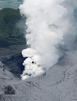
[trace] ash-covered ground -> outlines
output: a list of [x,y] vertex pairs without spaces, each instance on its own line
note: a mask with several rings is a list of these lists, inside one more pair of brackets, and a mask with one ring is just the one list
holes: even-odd
[[[65,45],[59,47],[59,46],[57,47],[59,51],[62,51],[62,54],[59,59],[56,58],[55,55],[56,54],[52,55],[48,54],[50,58],[44,58],[44,60],[41,59],[44,63],[48,61],[52,62],[51,61],[51,56],[54,58],[54,62],[57,59],[58,61],[53,65],[45,72],[42,74],[38,76],[29,78],[24,80],[21,80],[21,75],[23,72],[24,68],[22,64],[25,58],[22,57],[21,52],[22,50],[26,48],[26,44],[22,46],[17,44],[18,45],[12,44],[16,46],[8,46],[8,48],[0,48],[0,101],[77,101],[77,22],[77,4],[76,0],[74,0],[74,2],[71,0],[66,0],[65,7],[64,5],[63,9],[67,8],[68,14],[67,19],[69,19],[71,21],[70,26],[72,23],[72,25],[69,32],[68,36],[64,38]],[[35,19],[38,18],[47,16],[46,17],[46,21],[48,17],[48,20],[48,21],[52,26],[51,30],[55,30],[53,28],[59,28],[53,24],[50,23],[51,19],[48,13],[44,14],[45,16],[42,16],[44,7],[40,9],[35,9],[39,7],[39,5],[42,7],[41,2],[41,0],[37,0],[39,1],[34,3],[35,0],[32,2],[29,1],[31,0],[25,0],[30,2],[27,3],[31,4],[32,5],[26,6],[21,6],[22,10],[21,11],[29,10],[30,9],[30,15],[32,14],[34,16],[30,16],[35,20],[31,20],[32,25],[33,25],[32,21],[36,22],[34,24],[36,26],[35,27],[30,27],[32,30],[33,33],[33,28],[38,28],[36,25],[39,25],[37,23],[38,22],[43,20],[43,19],[41,20]],[[54,9],[55,11],[53,12],[51,12],[51,17],[54,18],[52,16],[56,11],[56,9],[59,12],[55,15],[57,19],[57,15],[61,13],[58,9],[55,8]],[[67,24],[62,23],[66,21],[62,19],[59,25],[64,24],[65,27],[62,28],[64,28],[68,27]],[[48,53],[49,51],[53,54],[51,44],[49,48],[45,48],[43,49],[48,49]],[[36,48],[37,47],[39,42],[41,42],[40,45],[42,44],[42,41],[36,40],[38,43],[34,44],[32,46],[34,45],[34,50],[36,44]],[[43,3],[47,5],[47,3],[48,1],[52,2],[53,0],[49,0],[45,2]],[[50,38],[50,41],[52,41],[53,37],[49,37],[48,38],[48,42]],[[31,37],[33,40],[34,38],[33,43],[34,41],[36,37],[34,36]],[[54,0],[57,3],[59,1],[61,2],[61,0]],[[50,3],[47,7],[47,8],[51,7]],[[61,8],[60,10],[62,11],[63,17],[65,17]],[[36,3],[38,6],[37,6],[32,7]],[[45,8],[46,10],[46,12],[48,11],[49,12],[51,10],[49,10]],[[41,13],[42,14],[37,13],[37,11],[40,11]],[[27,9],[23,9],[24,7],[28,7]],[[35,30],[35,35],[37,31],[38,33],[38,30]],[[42,51],[42,53],[46,54],[46,52]],[[53,6],[52,4],[52,8],[56,6],[55,5]],[[45,31],[44,31],[47,27],[42,31],[47,32]],[[59,5],[56,7],[61,7]],[[37,34],[40,35],[41,35],[41,33]],[[24,26],[20,26],[18,27],[22,27]],[[3,36],[1,32],[2,38]],[[41,3],[38,5],[39,2]],[[29,24],[30,22],[26,23]],[[39,30],[39,31],[40,32],[42,30]],[[42,46],[46,46],[46,43],[45,45]],[[47,44],[47,45],[48,46],[50,44]],[[43,48],[38,48],[40,49],[44,48],[42,47]],[[36,11],[36,13],[33,12]],[[48,35],[48,34],[49,33],[45,34]],[[26,2],[24,2],[25,3],[26,5]],[[34,9],[33,11],[32,8]],[[28,21],[31,19],[27,20]],[[47,41],[46,39],[45,42]],[[23,13],[25,13],[24,11]],[[49,14],[50,16],[50,12]],[[35,13],[35,17],[34,15]],[[52,18],[52,22],[53,20]],[[39,27],[40,29],[40,25]],[[53,46],[55,46],[54,44]],[[53,8],[52,10],[53,11]],[[36,15],[37,14],[37,17]],[[49,19],[50,18],[50,21]],[[8,41],[8,38],[7,39]],[[13,41],[14,43],[14,40]],[[30,41],[31,43],[31,40]]]
[[[24,81],[20,79],[20,75],[23,70],[21,68],[22,63],[23,59],[22,56],[19,51],[18,53],[14,53],[11,55],[9,54],[5,56],[1,56],[2,58],[0,60],[1,60],[0,65],[0,101],[76,101],[77,99],[77,51],[72,51],[68,52],[68,51],[64,53],[64,56],[59,59],[58,63],[53,66],[45,73],[37,77],[32,78],[25,80]],[[21,63],[18,65],[19,61]],[[10,52],[12,52],[11,50]]]

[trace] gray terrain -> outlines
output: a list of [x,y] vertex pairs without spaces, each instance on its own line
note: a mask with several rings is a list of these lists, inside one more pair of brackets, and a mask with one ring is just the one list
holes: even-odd
[[24,60],[19,50],[18,53],[14,54],[14,51],[12,55],[8,55],[8,54],[4,56],[1,56],[0,61],[0,101],[77,101],[77,52],[75,51],[65,52],[63,57],[60,58],[62,59],[59,59],[58,63],[53,66],[45,73],[37,77],[32,78],[25,80],[21,80],[20,76],[24,68],[22,65],[23,60]]
[[[21,43],[25,45],[18,45],[21,44],[18,42],[20,41],[11,40],[9,36],[9,41],[8,38],[8,34],[4,33],[1,32],[0,35],[3,39],[4,36],[6,40],[0,42],[3,47],[2,42],[5,46],[8,45],[7,48],[0,48],[0,101],[77,101],[77,36],[74,38],[76,39],[74,44],[72,45],[71,44],[73,40],[72,36],[69,42],[70,44],[67,45],[67,47],[71,48],[71,46],[73,46],[73,49],[69,51],[65,50],[64,49],[64,54],[58,61],[54,66],[50,67],[50,69],[43,74],[36,77],[30,78],[25,80],[21,80],[21,75],[24,69],[24,67],[22,64],[25,58],[22,57],[21,51],[27,47],[26,44],[25,43],[25,38],[24,41],[22,37]],[[76,29],[77,23],[77,4],[76,0],[74,0],[74,4],[73,5],[73,0],[68,0],[67,1],[66,5],[70,14],[70,9],[72,9],[71,7],[73,6],[74,11],[72,11],[74,17],[70,18],[72,19],[71,22],[73,22],[73,26],[76,30],[76,36],[77,34],[77,27]],[[19,4],[22,2],[21,0],[15,0],[11,0],[11,2],[7,2],[10,0],[1,0],[0,3],[0,9],[7,7],[13,8],[12,7],[17,9]],[[15,39],[15,37],[19,40],[21,39],[21,36],[20,38],[14,35],[14,32],[12,37]],[[10,21],[10,16],[5,16],[6,19],[7,17]],[[7,32],[9,31],[10,34],[10,25],[8,30],[7,28]],[[4,27],[5,27],[6,23],[3,26],[3,32],[4,32]],[[4,22],[3,16],[1,16],[3,20],[0,20]],[[9,42],[11,42],[10,45],[6,44]],[[18,33],[18,35],[21,35],[21,33]],[[74,34],[73,30],[71,33]],[[16,44],[15,46],[15,42],[19,44]],[[68,40],[70,37],[66,39]],[[9,46],[11,45],[13,45],[14,46]],[[68,5],[69,3],[70,7]],[[12,29],[11,32],[13,32]],[[2,23],[1,26],[2,28]],[[21,29],[23,30],[22,27]],[[17,2],[19,1],[19,3]],[[69,2],[71,1],[71,3]],[[11,14],[10,12],[9,14]],[[71,16],[71,14],[69,15]],[[74,19],[74,23],[73,21]],[[20,25],[19,27],[21,27]],[[15,11],[14,12],[15,14]],[[5,31],[6,32],[6,29]]]

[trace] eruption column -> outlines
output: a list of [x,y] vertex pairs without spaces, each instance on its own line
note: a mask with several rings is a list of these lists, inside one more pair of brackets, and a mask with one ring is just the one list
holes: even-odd
[[33,77],[38,75],[49,69],[52,66],[58,62],[58,60],[60,57],[59,51],[57,47],[60,44],[64,44],[63,40],[63,36],[66,34],[69,24],[69,22],[67,18],[67,9],[61,4],[65,1],[63,0],[25,0],[22,2],[24,3],[19,6],[21,15],[23,15],[27,17],[26,24],[28,27],[27,31],[27,35],[25,35],[27,41],[27,45],[31,46],[30,47],[26,49],[25,48],[22,52],[23,57],[27,57],[23,63],[23,64],[25,67],[25,68],[22,75],[21,76],[23,80],[29,78],[29,77]]

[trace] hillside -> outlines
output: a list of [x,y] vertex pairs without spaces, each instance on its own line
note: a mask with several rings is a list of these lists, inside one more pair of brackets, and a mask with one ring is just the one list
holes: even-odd
[[[16,63],[13,65],[15,60],[17,59],[17,56],[14,56],[11,58],[10,59],[6,58],[4,58],[9,60],[6,63],[6,64],[10,63],[10,65],[6,68],[3,68],[7,66],[6,65],[2,66],[0,63],[0,101],[77,101],[77,61],[77,51],[72,51],[74,52],[69,52],[65,53],[65,55],[57,64],[53,66],[44,74],[40,76],[33,78],[28,79],[23,81],[16,77],[14,74],[19,72],[19,69],[16,69],[17,68]],[[14,66],[15,68],[15,71],[13,71],[10,67]],[[10,61],[12,60],[13,58],[13,61]],[[10,68],[10,71],[8,68]]]
[[0,47],[6,47],[12,45],[19,45],[27,43],[26,42],[23,34],[20,30],[21,29],[16,26],[22,18],[21,18],[18,8],[17,10],[9,8],[5,8],[5,9],[0,10]]

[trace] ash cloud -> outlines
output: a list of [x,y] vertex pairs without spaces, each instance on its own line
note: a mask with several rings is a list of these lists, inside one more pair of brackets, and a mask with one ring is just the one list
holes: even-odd
[[[70,50],[77,46],[74,46],[74,45],[76,38],[77,34],[75,16],[74,17],[74,12],[76,9],[77,5],[77,1],[75,0],[39,0],[24,0],[23,3],[24,4],[21,4],[19,8],[20,10],[21,15],[23,15],[27,17],[26,24],[28,26],[27,30],[27,34],[25,34],[25,35],[27,42],[28,48],[23,50],[22,53],[23,57],[27,57],[23,63],[23,64],[25,67],[25,68],[22,75],[21,76],[23,80],[29,78],[29,77],[33,77],[39,75],[47,70],[52,66],[57,63],[59,58],[63,55],[63,50],[64,52],[65,48],[69,51]],[[59,46],[61,47],[65,47],[63,49],[60,49]]]

